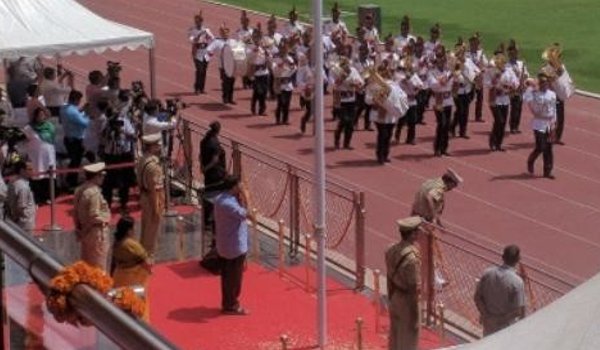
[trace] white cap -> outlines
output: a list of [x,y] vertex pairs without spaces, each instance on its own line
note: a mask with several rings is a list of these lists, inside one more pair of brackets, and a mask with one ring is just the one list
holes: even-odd
[[162,139],[162,137],[161,133],[156,133],[152,134],[144,135],[142,138],[143,143],[146,144],[152,144],[161,143]]
[[83,167],[84,171],[90,173],[99,173],[105,170],[106,166],[104,162],[97,162],[99,163],[95,163],[87,165]]

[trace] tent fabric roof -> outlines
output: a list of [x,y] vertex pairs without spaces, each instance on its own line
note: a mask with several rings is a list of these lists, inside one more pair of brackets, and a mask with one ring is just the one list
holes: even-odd
[[126,48],[133,50],[141,47],[150,48],[154,47],[154,37],[152,33],[147,32],[104,19],[73,0],[0,0],[0,59],[13,59],[23,56],[27,57],[46,56],[50,57],[58,55],[63,56],[74,54],[84,55],[92,51],[100,53],[108,49],[118,51]]
[[458,350],[529,350],[533,349],[556,350],[567,350],[600,349],[600,273],[588,281],[556,301],[521,321],[501,331],[476,342],[452,348]]

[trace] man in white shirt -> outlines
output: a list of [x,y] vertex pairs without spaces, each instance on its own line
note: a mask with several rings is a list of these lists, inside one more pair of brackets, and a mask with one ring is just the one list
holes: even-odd
[[345,39],[349,33],[346,25],[340,18],[341,13],[339,7],[338,2],[335,2],[333,7],[331,11],[331,19],[327,21],[323,24],[323,35],[330,37],[340,37]]
[[275,78],[275,84],[279,86],[279,91],[276,110],[275,114],[276,124],[289,124],[289,111],[292,92],[294,88],[292,79],[297,68],[295,63],[288,51],[288,39],[283,39],[280,44],[278,57],[275,58],[273,64],[273,71]]
[[416,39],[410,32],[410,18],[405,15],[402,19],[400,26],[400,35],[395,38],[395,47],[398,54],[402,56],[403,54],[404,47],[408,44],[411,39],[416,41]]
[[[238,41],[242,42],[247,45],[252,45],[253,41],[253,33],[254,29],[249,26],[251,20],[248,18],[246,10],[241,10],[241,16],[240,21],[241,27],[235,32],[235,37]],[[252,84],[250,78],[247,76],[242,76],[242,84],[244,89],[252,88]]]
[[223,52],[226,45],[232,45],[234,40],[229,38],[230,29],[224,25],[219,28],[220,38],[217,38],[211,42],[207,49],[208,53],[213,57],[216,53],[219,64],[219,68],[221,81],[222,97],[223,104],[229,104],[234,105],[236,104],[233,98],[235,80],[235,76],[230,77],[225,73]]
[[173,116],[170,120],[161,120],[159,111],[160,105],[160,101],[156,100],[152,100],[147,103],[145,110],[145,113],[143,117],[143,135],[148,135],[155,134],[174,129],[177,124],[177,116]]
[[315,85],[313,70],[309,63],[309,59],[304,54],[300,54],[297,56],[298,60],[298,69],[296,75],[296,83],[297,89],[300,95],[301,104],[305,110],[305,112],[301,120],[300,127],[302,133],[305,133],[307,123],[310,119],[312,111],[312,98],[314,94]]
[[532,124],[535,140],[535,147],[528,159],[527,163],[528,173],[534,174],[534,164],[539,155],[543,153],[544,173],[544,177],[551,179],[556,178],[552,174],[553,163],[552,136],[556,123],[556,102],[557,98],[555,93],[549,89],[549,79],[543,72],[538,75],[538,84],[537,88],[531,87],[524,93],[524,100],[528,105],[533,115]]
[[251,111],[253,115],[257,115],[257,103],[258,105],[258,114],[262,116],[266,115],[266,101],[268,90],[268,82],[269,72],[268,65],[270,53],[262,44],[263,35],[259,23],[258,27],[253,31],[252,36],[253,43],[246,47],[249,67],[248,69],[249,75],[252,79],[250,84],[253,90],[251,102]]
[[449,135],[452,111],[454,105],[453,96],[453,92],[456,91],[456,86],[454,76],[447,66],[447,59],[445,47],[441,45],[436,48],[435,57],[435,67],[429,70],[428,83],[434,99],[434,109],[436,117],[436,131],[434,143],[434,155],[438,157],[445,156],[449,156],[448,150],[449,142]]
[[208,53],[207,48],[210,43],[214,38],[214,36],[210,30],[210,29],[203,25],[203,19],[202,12],[194,17],[195,22],[195,26],[190,29],[188,33],[188,38],[192,46],[192,56],[194,61],[196,73],[195,76],[194,90],[196,94],[204,94],[205,90],[206,74],[210,56]]
[[483,122],[483,116],[482,112],[483,106],[483,73],[488,65],[488,61],[486,55],[480,47],[480,34],[476,31],[469,39],[469,48],[464,55],[469,59],[480,69],[481,73],[476,78],[474,82],[474,87],[471,91],[471,100],[475,100],[475,122]]
[[340,99],[338,114],[339,119],[338,124],[334,133],[334,147],[339,150],[342,133],[344,137],[343,142],[343,148],[351,150],[351,141],[354,129],[354,125],[356,117],[356,91],[362,88],[364,84],[363,80],[356,68],[352,67],[348,56],[341,56],[337,68],[330,71],[329,83],[334,89],[334,95],[339,93],[339,101]]
[[17,175],[8,185],[6,203],[6,218],[11,220],[21,228],[27,232],[31,232],[35,228],[36,216],[36,212],[37,208],[34,199],[33,193],[30,187],[29,181],[32,171],[32,165],[20,159],[13,167]]
[[289,21],[285,25],[282,32],[283,37],[287,39],[292,41],[292,42],[300,40],[301,36],[305,29],[303,25],[298,22],[298,14],[294,5],[292,9],[289,13]]
[[[47,107],[50,111],[53,117],[59,117],[60,113],[60,109],[66,102],[68,96],[74,85],[74,78],[72,73],[68,71],[61,72],[60,76],[57,79],[57,71],[51,67],[46,67],[43,71],[44,78],[40,84],[40,91],[45,101]],[[66,78],[67,80],[67,84],[63,83]]]
[[378,163],[382,165],[391,161],[389,157],[391,140],[393,131],[398,119],[403,118],[409,107],[406,93],[402,90],[398,84],[392,81],[388,70],[383,67],[379,67],[378,73],[384,80],[388,87],[388,92],[386,96],[375,89],[377,96],[373,94],[374,89],[366,88],[367,93],[365,98],[366,102],[372,105],[371,114],[371,119],[375,124],[377,128],[377,135],[376,156]]
[[519,83],[517,78],[512,69],[507,69],[506,64],[506,58],[502,52],[497,52],[494,58],[495,68],[491,70],[491,76],[489,76],[489,101],[492,111],[494,119],[494,123],[489,138],[489,146],[492,151],[506,151],[502,146],[504,138],[510,100],[509,92],[517,88]]

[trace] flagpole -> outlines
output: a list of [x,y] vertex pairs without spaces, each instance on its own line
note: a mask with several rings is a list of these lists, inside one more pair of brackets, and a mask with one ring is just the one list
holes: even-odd
[[312,53],[315,72],[314,117],[315,128],[316,134],[314,140],[315,167],[314,176],[315,224],[316,230],[315,234],[317,242],[317,301],[318,345],[320,349],[324,349],[327,339],[327,314],[326,289],[325,244],[326,235],[325,218],[325,164],[324,141],[324,132],[323,67],[322,14],[322,0],[313,0],[312,6],[313,30],[313,46]]

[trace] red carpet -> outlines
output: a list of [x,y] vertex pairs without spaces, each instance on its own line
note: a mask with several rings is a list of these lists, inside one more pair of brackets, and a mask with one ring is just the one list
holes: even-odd
[[[220,279],[199,268],[196,261],[157,266],[153,272],[150,289],[151,307],[151,324],[184,349],[281,349],[279,335],[286,334],[290,340],[290,349],[312,349],[316,344],[316,296],[305,292],[299,282],[290,278],[280,279],[277,273],[251,263],[245,273],[241,304],[251,312],[249,316],[225,316],[220,314]],[[364,318],[364,349],[385,349],[387,340],[387,320],[385,316],[381,318],[382,330],[378,334],[374,329],[374,308],[368,298],[345,288],[334,281],[328,280],[329,345],[331,349],[355,349],[356,338],[355,321],[358,316]],[[435,333],[424,329],[421,344],[421,349],[433,349],[443,345]],[[295,273],[302,276],[304,270],[300,268]]]

